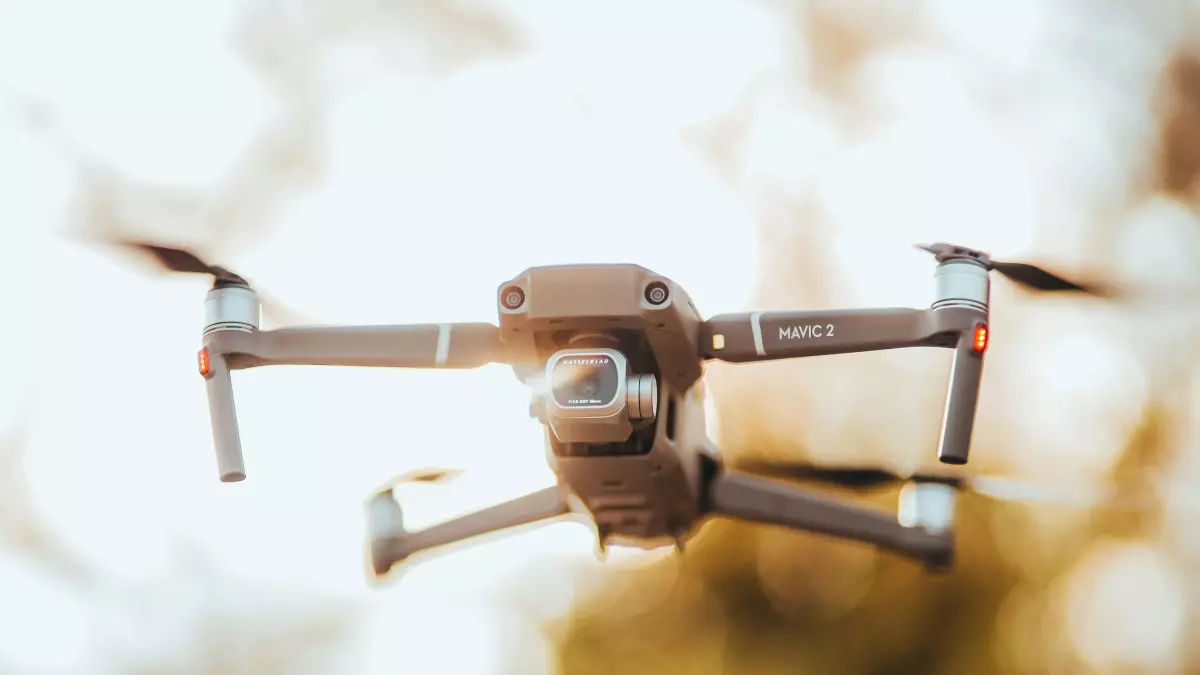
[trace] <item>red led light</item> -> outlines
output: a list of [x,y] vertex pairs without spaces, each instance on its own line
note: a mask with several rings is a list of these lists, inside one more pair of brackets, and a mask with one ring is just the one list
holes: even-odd
[[974,333],[973,346],[977,352],[982,353],[986,350],[988,342],[988,329],[986,325],[981,324],[976,326]]
[[209,354],[207,348],[202,348],[198,354],[198,361],[199,371],[202,376],[207,377],[210,371],[210,365]]

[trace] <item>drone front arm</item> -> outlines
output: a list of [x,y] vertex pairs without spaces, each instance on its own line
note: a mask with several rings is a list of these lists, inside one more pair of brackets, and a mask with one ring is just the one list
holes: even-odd
[[343,327],[308,327],[261,331],[249,327],[229,328],[219,324],[210,325],[204,336],[199,358],[201,374],[205,377],[220,481],[237,483],[246,477],[231,376],[233,370],[269,365],[308,365],[467,369],[499,361],[504,357],[499,327],[488,323],[468,323]]
[[470,369],[498,361],[503,356],[499,327],[489,323],[448,323],[385,326],[323,327],[288,328],[266,331],[219,331],[212,333],[206,343],[210,350],[224,354],[234,369],[271,365],[312,365],[378,367]]
[[385,574],[393,567],[413,555],[425,551],[430,551],[492,533],[497,533],[517,527],[538,523],[567,515],[571,510],[561,487],[552,486],[482,510],[415,532],[404,530],[400,508],[390,491],[377,494],[368,506],[370,526],[369,531],[372,568],[377,577]]
[[932,531],[919,527],[906,527],[894,516],[875,510],[851,505],[816,492],[753,475],[727,472],[722,469],[717,471],[709,484],[706,499],[706,515],[729,517],[755,523],[775,525],[864,542],[919,560],[931,569],[938,570],[948,566],[953,552],[953,540],[949,531]]
[[961,310],[924,310],[909,308],[872,308],[786,312],[759,312],[716,315],[704,323],[705,333],[701,348],[703,358],[737,363],[924,346],[937,346],[938,339],[969,329]]
[[200,370],[206,381],[206,386],[210,417],[220,482],[237,482],[245,479],[246,475],[231,375],[228,363],[219,353],[211,353],[205,348],[200,353]]
[[960,303],[931,309],[893,308],[783,312],[761,312],[718,315],[705,322],[701,345],[701,358],[737,363],[923,346],[954,348],[955,352],[948,388],[938,452],[939,460],[946,464],[961,465],[967,463],[981,381],[983,356],[988,340],[988,315],[981,307]]

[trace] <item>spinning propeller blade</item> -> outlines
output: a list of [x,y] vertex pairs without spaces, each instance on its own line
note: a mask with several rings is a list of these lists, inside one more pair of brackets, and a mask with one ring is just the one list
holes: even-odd
[[[208,263],[195,254],[183,249],[130,240],[119,240],[112,243],[123,248],[147,255],[152,258],[162,271],[182,273],[207,274],[214,278],[213,289],[229,286],[252,286],[245,278],[223,267]],[[303,314],[292,309],[275,298],[256,288],[254,292],[258,295],[263,315],[274,325],[312,324],[311,320]]]
[[150,254],[166,270],[175,272],[208,274],[214,277],[217,283],[223,282],[246,284],[245,279],[221,267],[208,264],[192,253],[184,250],[140,242],[126,241],[119,243],[124,247]]
[[800,480],[809,480],[847,489],[864,490],[901,485],[911,482],[940,482],[996,500],[1079,506],[1089,506],[1097,503],[1100,495],[1057,489],[1002,477],[974,477],[932,472],[919,472],[906,476],[880,467],[822,467],[811,465],[768,460],[754,460],[737,464],[739,470],[771,477]]
[[975,493],[997,500],[1068,506],[1084,506],[1099,505],[1103,497],[1098,491],[1076,490],[1067,490],[1060,487],[1052,489],[1048,487],[1007,478],[995,477],[976,477],[969,480],[968,488]]
[[770,476],[817,481],[844,488],[866,490],[902,484],[906,479],[898,474],[882,468],[868,467],[819,467],[811,465],[793,464],[778,462],[761,461],[738,465],[741,469]]
[[381,484],[372,494],[391,494],[392,490],[402,485],[414,483],[435,484],[447,482],[458,477],[464,472],[460,469],[431,467],[425,467],[407,471],[395,476]]
[[957,258],[974,260],[982,264],[988,269],[999,273],[1015,283],[1031,290],[1046,292],[1073,292],[1100,297],[1113,297],[1113,291],[1102,283],[1080,283],[1063,278],[1034,265],[1026,263],[1000,261],[992,260],[986,253],[951,244],[941,242],[928,245],[922,244],[915,245],[917,249],[931,253],[941,262]]
[[462,469],[440,468],[423,468],[414,470],[401,474],[393,479],[392,484],[398,484],[415,482],[426,483],[436,483],[446,481],[462,475]]

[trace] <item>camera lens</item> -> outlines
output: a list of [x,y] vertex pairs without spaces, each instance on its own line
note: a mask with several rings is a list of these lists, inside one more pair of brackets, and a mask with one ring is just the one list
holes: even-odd
[[587,398],[594,398],[599,393],[600,385],[599,378],[595,375],[591,375],[581,379],[577,385],[577,392],[580,397]]
[[593,407],[609,405],[616,400],[622,381],[617,363],[610,355],[602,353],[575,353],[556,360],[549,374],[552,396],[556,404],[561,407]]

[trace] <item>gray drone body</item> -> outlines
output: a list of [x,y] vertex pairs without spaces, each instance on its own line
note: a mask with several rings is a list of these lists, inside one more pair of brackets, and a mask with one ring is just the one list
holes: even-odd
[[705,361],[747,362],[910,347],[939,347],[954,350],[938,455],[943,464],[967,463],[988,329],[989,261],[973,251],[957,249],[939,255],[932,302],[926,309],[900,308],[723,314],[704,321],[685,291],[671,280],[636,265],[584,265],[531,268],[498,287],[498,322],[260,330],[258,294],[240,277],[220,279],[208,293],[199,367],[206,381],[220,480],[232,483],[246,478],[230,371],[268,365],[320,365],[376,367],[473,368],[489,363],[508,363],[531,392],[530,412],[546,426],[547,458],[558,480],[552,487],[417,532],[407,530],[390,486],[368,500],[371,567],[379,577],[410,556],[516,527],[573,515],[593,524],[600,552],[613,543],[648,548],[682,544],[706,518],[725,517],[819,532],[866,542],[915,558],[932,570],[946,569],[951,562],[954,488],[939,483],[917,484],[903,495],[900,516],[854,505],[779,480],[727,470],[705,432],[703,369]]

